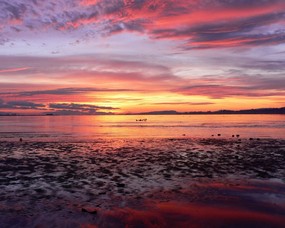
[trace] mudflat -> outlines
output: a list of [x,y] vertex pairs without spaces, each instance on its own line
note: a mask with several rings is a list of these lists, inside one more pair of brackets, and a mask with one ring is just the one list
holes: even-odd
[[248,227],[252,226],[265,227],[282,227],[285,223],[285,139],[258,139],[176,138],[149,139],[101,139],[85,142],[0,142],[0,221],[1,227],[124,227],[187,227],[191,226],[196,227]]

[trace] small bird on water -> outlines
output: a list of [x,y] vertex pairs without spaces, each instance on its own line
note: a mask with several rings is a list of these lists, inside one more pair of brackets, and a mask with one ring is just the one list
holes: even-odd
[[21,138],[18,140],[21,142],[24,140]]

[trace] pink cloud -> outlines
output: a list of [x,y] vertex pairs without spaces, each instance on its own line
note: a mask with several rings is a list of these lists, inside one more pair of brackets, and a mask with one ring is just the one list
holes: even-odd
[[98,0],[81,0],[80,3],[81,5],[86,6],[95,5],[100,1]]
[[[72,98],[73,103],[77,98],[83,101],[88,98],[88,95],[101,93],[108,94],[119,92],[131,94],[134,93],[165,93],[180,94],[190,96],[202,96],[210,98],[243,97],[261,97],[284,96],[285,88],[285,81],[281,74],[272,78],[270,75],[249,75],[239,72],[230,72],[223,75],[201,76],[193,78],[194,75],[189,74],[187,77],[180,77],[173,73],[169,67],[160,64],[138,61],[128,61],[99,58],[95,58],[91,56],[76,56],[56,57],[52,58],[46,57],[8,57],[0,56],[0,62],[7,66],[1,74],[8,74],[16,77],[10,77],[10,85],[7,77],[5,84],[0,83],[0,87],[2,92],[2,96],[9,97],[18,96],[32,96],[34,100],[37,97],[47,100],[50,98],[54,101],[60,97],[66,101]],[[240,68],[246,70],[251,67],[258,69],[279,72],[283,72],[285,64],[281,61],[258,62],[254,61],[244,60],[245,65],[240,62]],[[25,67],[15,67],[15,62],[30,66],[28,72]],[[26,79],[26,84],[16,84],[18,77]],[[68,89],[71,88],[88,88],[96,87],[93,89]],[[45,86],[41,85],[42,81],[45,81]],[[238,59],[233,61],[242,61]]]
[[0,74],[3,73],[9,73],[12,72],[10,73],[14,72],[25,71],[31,68],[29,67],[23,67],[19,68],[14,68],[4,69],[0,69]]

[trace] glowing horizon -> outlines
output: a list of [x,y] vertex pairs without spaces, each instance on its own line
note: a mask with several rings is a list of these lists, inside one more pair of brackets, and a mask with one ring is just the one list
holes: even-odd
[[31,1],[17,0],[13,1],[1,0],[0,8],[0,113],[24,113],[93,114],[143,112],[169,110],[175,110],[179,112],[196,111],[212,111],[224,109],[240,110],[244,109],[285,106],[285,19],[285,2],[281,0],[269,0],[265,1],[249,0],[224,1],[220,0],[191,0],[187,1],[175,0],[69,0]]

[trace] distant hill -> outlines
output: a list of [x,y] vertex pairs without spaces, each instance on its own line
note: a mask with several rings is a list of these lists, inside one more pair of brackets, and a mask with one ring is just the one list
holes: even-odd
[[203,115],[207,114],[211,115],[212,114],[285,114],[285,107],[281,107],[283,108],[268,108],[252,109],[240,110],[236,111],[232,110],[228,110],[208,111],[204,111],[184,112],[178,112],[174,110],[152,111],[150,112],[137,113],[133,113],[130,115],[167,115],[184,114],[199,115],[203,114]]
[[165,110],[163,111],[153,111],[149,112],[137,113],[135,114],[146,115],[169,115],[178,114],[182,114],[174,110]]

